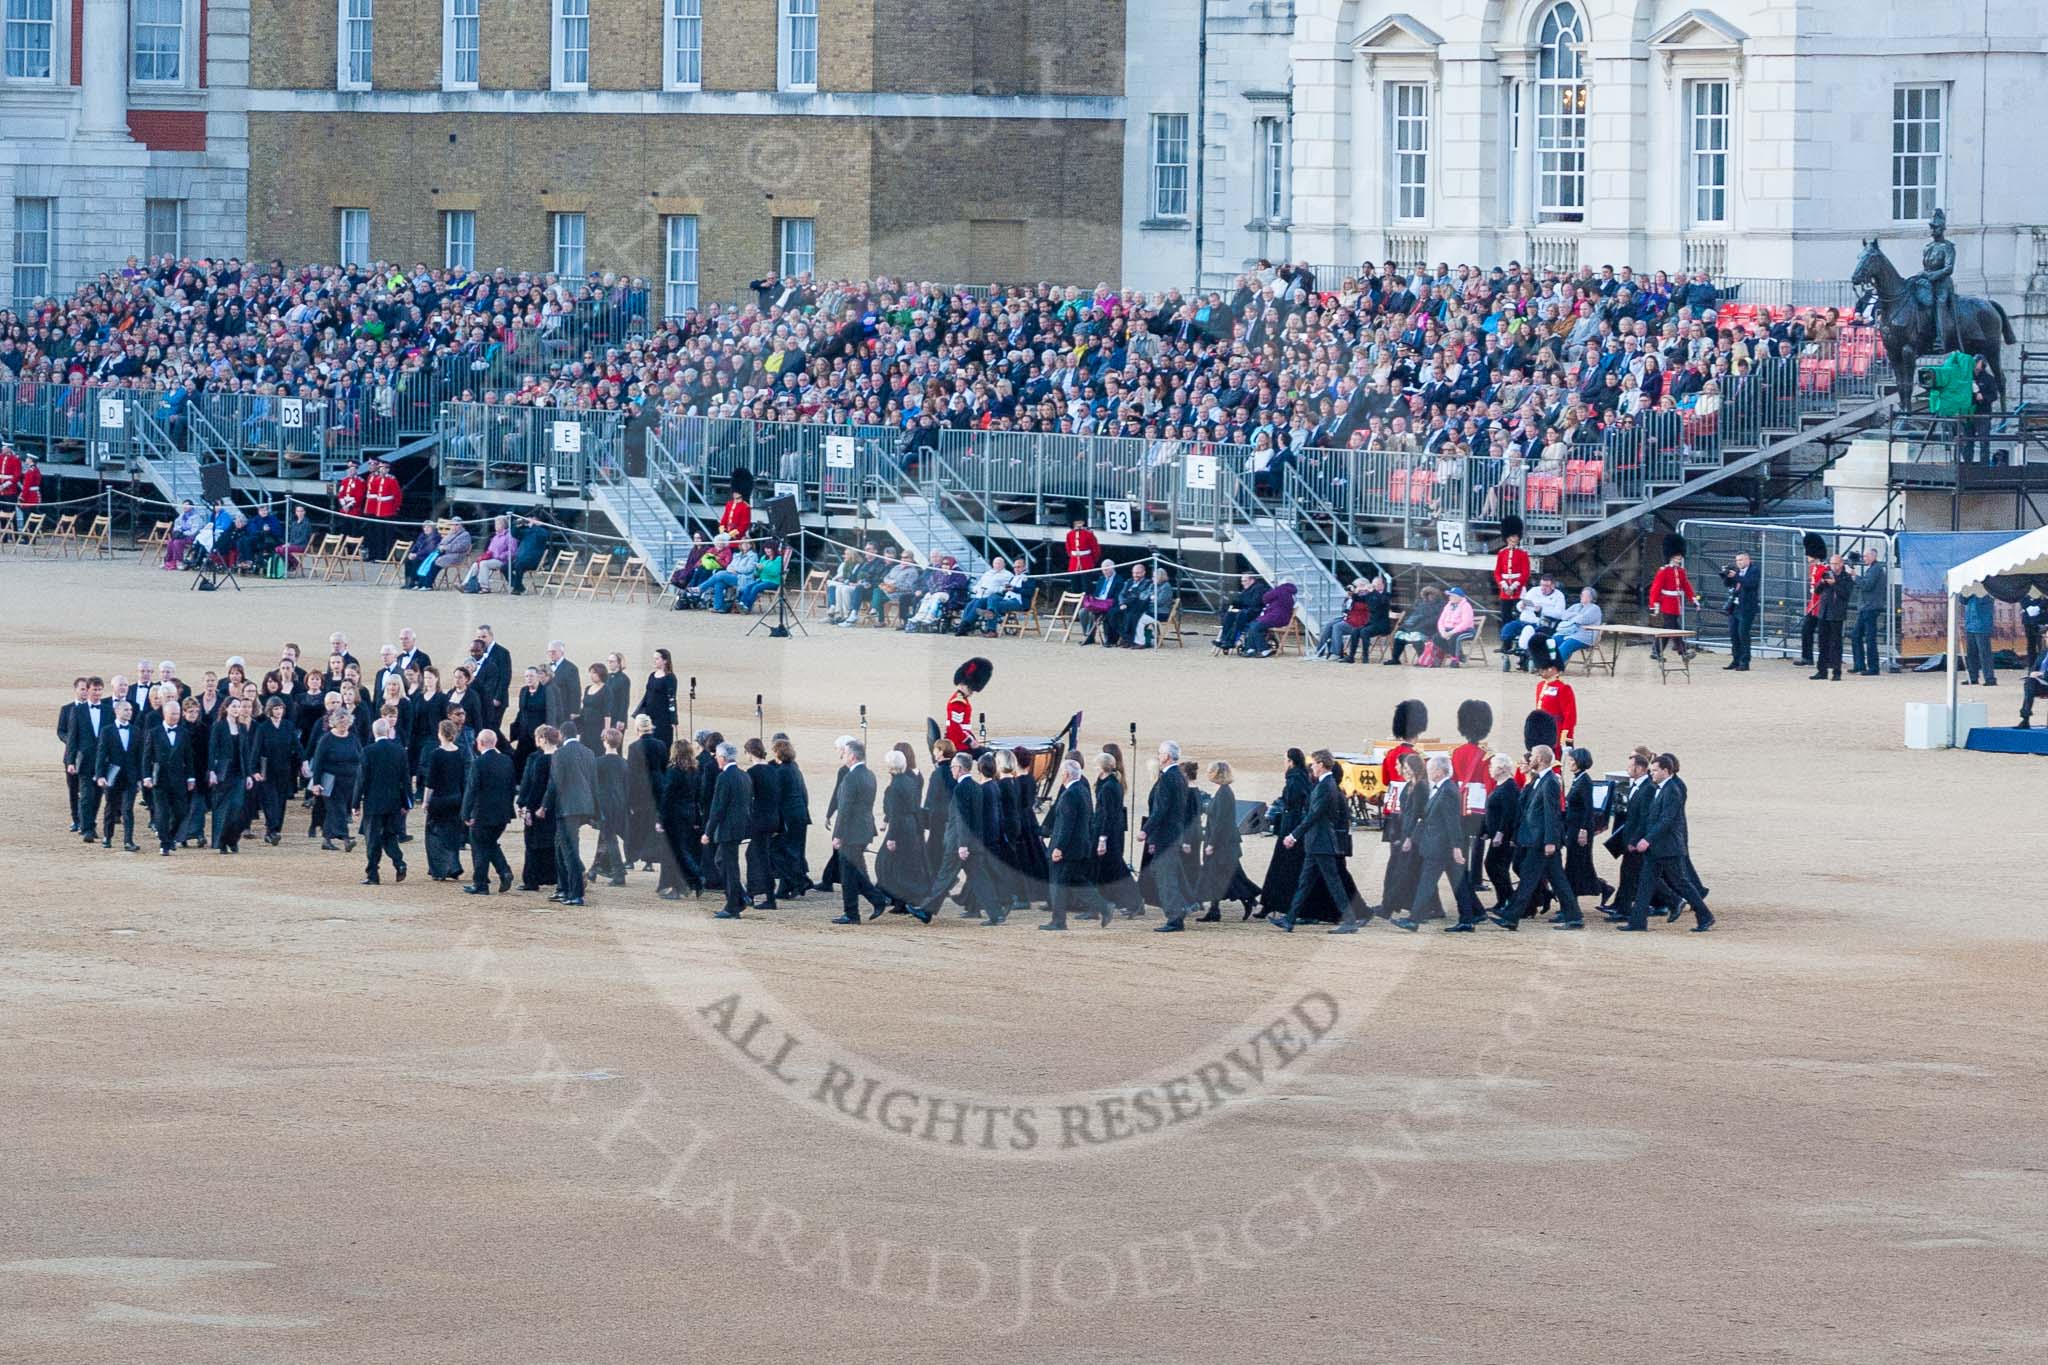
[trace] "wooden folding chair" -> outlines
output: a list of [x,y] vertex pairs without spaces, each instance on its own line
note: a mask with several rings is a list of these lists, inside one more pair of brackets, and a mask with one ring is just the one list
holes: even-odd
[[660,586],[651,569],[644,559],[637,555],[627,559],[620,573],[615,577],[613,589],[614,601],[623,592],[625,602],[630,604],[637,598],[652,601],[659,594]]
[[1300,619],[1295,617],[1269,636],[1274,650],[1275,657],[1285,656],[1291,646],[1297,657],[1304,654],[1304,632]]
[[379,585],[404,581],[406,556],[410,553],[414,538],[408,538],[402,542],[394,542],[383,560],[377,564],[378,575],[376,580]]
[[1045,639],[1045,625],[1038,607],[1040,594],[1034,591],[1032,598],[1020,610],[1004,615],[998,623],[997,632],[998,636],[1021,638],[1028,633]]
[[1170,610],[1168,618],[1158,629],[1155,647],[1164,648],[1169,642],[1176,648],[1186,648],[1180,621],[1181,604],[1176,600]]
[[829,599],[828,588],[831,577],[830,571],[823,569],[812,569],[806,575],[799,596],[799,611],[807,613],[814,620],[825,612]]
[[1077,592],[1063,592],[1056,603],[1053,612],[1044,624],[1040,637],[1049,641],[1055,638],[1054,631],[1060,632],[1057,637],[1063,641],[1071,641],[1072,631],[1078,625],[1084,594]]
[[1475,634],[1465,642],[1465,662],[1484,665],[1490,662],[1487,643],[1489,622],[1492,618],[1490,613],[1482,611],[1474,613]]
[[78,537],[75,546],[78,555],[82,560],[89,553],[95,558],[112,558],[110,525],[108,517],[103,513],[94,517],[87,530]]
[[329,564],[332,558],[339,553],[341,538],[337,533],[327,533],[309,542],[307,548],[300,558],[302,576],[309,578],[317,577],[325,579],[329,572]]
[[48,533],[46,514],[36,513],[26,517],[19,529],[15,534],[15,544],[20,548],[31,553],[37,552],[41,542]]
[[575,585],[571,595],[574,599],[595,601],[601,592],[608,592],[611,579],[611,555],[600,551],[593,551]]
[[352,578],[368,581],[363,559],[363,535],[341,536],[339,545],[327,561],[327,581],[345,581]]
[[547,597],[559,597],[573,577],[581,557],[578,551],[570,548],[556,551],[554,558],[544,570],[536,594]]

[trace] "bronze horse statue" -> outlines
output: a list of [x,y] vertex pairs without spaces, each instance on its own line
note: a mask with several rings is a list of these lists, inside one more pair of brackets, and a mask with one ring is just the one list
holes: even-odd
[[[1878,300],[1880,313],[1879,330],[1905,411],[1913,411],[1918,357],[1933,352],[1936,335],[1936,319],[1932,302],[1915,287],[1915,280],[1900,275],[1874,238],[1863,241],[1862,252],[1849,280],[1854,287],[1873,290]],[[1959,295],[1954,299],[1954,323],[1958,348],[1985,361],[2003,387],[2002,344],[2016,344],[2017,338],[2004,309],[1993,300]]]

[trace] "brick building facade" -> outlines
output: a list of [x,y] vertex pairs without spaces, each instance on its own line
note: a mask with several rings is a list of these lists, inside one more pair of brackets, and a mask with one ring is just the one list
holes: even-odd
[[581,264],[645,277],[672,306],[736,299],[747,280],[784,265],[812,264],[821,277],[899,274],[946,280],[1117,278],[1122,210],[1122,5],[1050,0],[1026,6],[974,0],[941,10],[893,0],[380,0],[250,0],[250,251],[292,260],[346,257],[534,269]]

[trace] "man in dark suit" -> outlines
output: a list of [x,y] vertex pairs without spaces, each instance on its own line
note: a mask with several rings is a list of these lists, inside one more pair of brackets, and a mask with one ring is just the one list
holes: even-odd
[[183,723],[179,703],[168,699],[163,704],[161,722],[146,725],[142,784],[150,804],[160,843],[160,856],[169,856],[177,841],[177,834],[186,819],[199,765],[194,751],[196,727]]
[[496,732],[487,729],[476,737],[477,758],[469,766],[464,787],[461,817],[469,832],[474,873],[473,884],[463,889],[470,895],[489,895],[489,872],[494,868],[498,874],[500,895],[511,891],[511,870],[499,841],[514,812],[515,770],[510,757],[499,751]]
[[103,733],[93,768],[93,780],[105,803],[103,847],[110,847],[117,818],[122,828],[124,852],[138,852],[133,840],[135,796],[141,768],[143,741],[134,721],[133,707],[125,699],[116,704],[114,724]]
[[963,875],[967,878],[963,893],[967,917],[998,913],[989,899],[980,860],[986,853],[980,833],[987,791],[974,778],[974,758],[967,753],[957,753],[951,761],[951,771],[955,781],[948,804],[945,824],[936,854],[937,862],[931,892],[916,913],[927,924]]
[[542,814],[556,817],[557,892],[550,898],[566,906],[583,906],[586,883],[580,844],[582,827],[595,821],[598,814],[597,781],[595,754],[579,740],[575,721],[565,721],[561,726],[544,728],[541,738],[542,747],[551,754],[550,782],[543,800]]
[[431,656],[418,646],[415,632],[409,627],[399,630],[396,663],[402,677],[405,670],[417,669],[423,672],[432,664]]
[[1311,771],[1315,781],[1301,819],[1284,839],[1286,847],[1301,847],[1303,860],[1295,891],[1284,918],[1268,920],[1269,924],[1291,933],[1319,886],[1334,903],[1342,908],[1340,922],[1330,933],[1358,933],[1361,922],[1341,877],[1339,831],[1344,799],[1337,782],[1335,757],[1326,749],[1317,749],[1311,756]]
[[[1424,812],[1418,847],[1420,870],[1411,908],[1434,902],[1439,879],[1447,877],[1458,914],[1456,925],[1446,927],[1471,932],[1484,913],[1470,882],[1469,856],[1463,826],[1463,790],[1453,779],[1449,757],[1435,754],[1426,761],[1431,790]],[[1412,908],[1407,915],[1390,920],[1395,926],[1411,932],[1419,928]]]
[[1527,785],[1518,819],[1516,840],[1519,850],[1516,894],[1504,911],[1489,917],[1501,927],[1512,930],[1531,913],[1537,893],[1547,885],[1551,895],[1560,901],[1561,911],[1553,922],[1553,929],[1583,929],[1582,915],[1564,867],[1562,795],[1553,752],[1547,745],[1537,745],[1530,754],[1535,777]]
[[832,843],[839,866],[843,913],[831,922],[838,924],[860,924],[859,901],[866,898],[872,907],[872,918],[881,916],[888,903],[871,881],[866,866],[866,849],[875,840],[874,806],[877,785],[872,771],[865,766],[865,746],[861,740],[849,739],[840,749],[844,775],[838,791],[832,827]]
[[246,723],[246,703],[238,700],[226,703],[223,718],[211,729],[207,764],[213,829],[212,846],[222,854],[239,853],[239,840],[247,824],[247,812],[252,780],[252,737]]
[[1760,602],[1761,578],[1760,569],[1746,552],[1735,556],[1734,564],[1723,568],[1720,574],[1727,589],[1726,610],[1729,618],[1731,637],[1731,661],[1723,671],[1748,671],[1751,660],[1751,645]]
[[738,751],[730,742],[721,742],[714,751],[717,769],[700,842],[714,849],[726,901],[714,918],[739,919],[747,903],[740,865],[740,844],[749,834],[751,823],[751,783],[737,765]]
[[69,758],[74,721],[87,697],[87,678],[81,676],[74,679],[74,697],[60,708],[56,725],[56,732],[65,753],[67,808],[70,818],[70,833],[81,832],[78,821],[81,775],[71,767]]
[[1708,932],[1715,920],[1690,872],[1688,827],[1685,807],[1687,796],[1686,786],[1678,777],[1679,761],[1672,753],[1658,754],[1651,767],[1655,790],[1648,827],[1633,847],[1646,858],[1626,923],[1619,928],[1629,931],[1646,931],[1648,909],[1660,890],[1673,898],[1667,921],[1675,921],[1688,905],[1695,914],[1694,932]]
[[1077,898],[1085,903],[1092,897],[1102,925],[1110,924],[1112,906],[1094,890],[1094,865],[1093,801],[1079,761],[1070,757],[1061,764],[1061,789],[1055,798],[1049,824],[1048,844],[1050,920],[1039,928],[1059,932],[1067,929],[1067,916]]
[[411,807],[411,762],[403,744],[396,739],[393,721],[381,717],[372,725],[373,742],[364,750],[359,781],[358,796],[362,834],[367,845],[367,865],[363,885],[379,885],[381,858],[388,853],[398,882],[404,882],[407,870],[399,840],[404,814]]
[[546,687],[547,723],[558,728],[578,714],[581,703],[578,668],[566,657],[566,645],[558,640],[548,644],[549,675]]
[[1624,922],[1633,904],[1644,862],[1644,855],[1634,848],[1647,831],[1655,793],[1649,774],[1650,760],[1642,749],[1630,755],[1627,764],[1627,784],[1622,790],[1623,809],[1618,824],[1605,843],[1609,851],[1618,854],[1620,861],[1618,883],[1606,917],[1613,922]]
[[73,703],[73,715],[66,742],[64,761],[68,785],[75,784],[78,792],[72,815],[85,843],[93,842],[102,792],[91,779],[104,732],[114,724],[114,707],[103,697],[104,683],[98,676],[86,679],[84,700]]
[[504,713],[508,705],[512,672],[509,652],[496,642],[492,627],[485,625],[477,628],[476,637],[484,646],[484,652],[475,658],[471,694],[477,698],[480,714],[477,724],[479,730],[501,731]]
[[1155,932],[1183,932],[1185,917],[1197,907],[1183,867],[1183,840],[1193,838],[1186,828],[1189,787],[1180,766],[1180,752],[1177,743],[1166,741],[1158,748],[1159,773],[1149,794],[1144,832],[1156,893],[1166,920]]

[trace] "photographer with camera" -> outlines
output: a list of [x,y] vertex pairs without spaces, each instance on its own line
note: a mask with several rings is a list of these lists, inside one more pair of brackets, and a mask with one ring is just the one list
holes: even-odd
[[1841,680],[1844,626],[1853,589],[1853,582],[1842,556],[1836,553],[1827,560],[1815,586],[1819,622],[1818,665],[1810,680]]
[[1761,572],[1746,552],[1737,554],[1733,564],[1722,568],[1720,574],[1727,591],[1725,608],[1730,622],[1732,660],[1723,671],[1749,671],[1752,643],[1760,598]]

